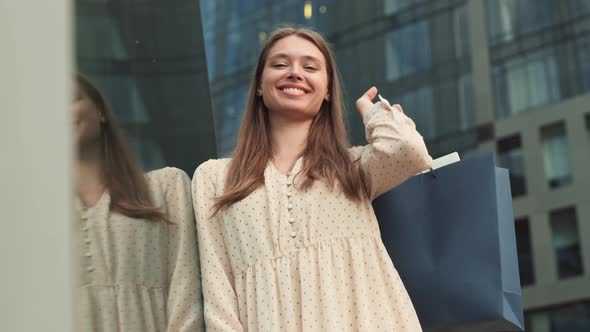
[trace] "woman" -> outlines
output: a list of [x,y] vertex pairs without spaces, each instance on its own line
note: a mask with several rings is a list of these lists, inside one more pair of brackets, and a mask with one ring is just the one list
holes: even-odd
[[204,299],[204,312],[207,329],[213,331],[420,331],[420,326],[409,297],[382,243],[376,218],[371,205],[372,199],[417,173],[429,167],[432,160],[413,123],[400,109],[385,102],[374,104],[370,101],[378,94],[376,88],[372,88],[356,102],[366,127],[368,146],[349,149],[343,122],[339,78],[331,51],[320,35],[307,29],[282,28],[275,31],[262,49],[255,71],[233,159],[210,160],[198,167],[193,178],[193,201],[196,214]]
[[190,181],[186,173],[174,168],[164,168],[144,175],[133,157],[113,116],[100,92],[83,76],[77,75],[74,101],[72,105],[72,116],[75,122],[75,143],[77,148],[76,173],[77,205],[80,218],[76,225],[80,263],[78,295],[78,323],[80,331],[202,331],[202,310],[195,227],[190,192]]

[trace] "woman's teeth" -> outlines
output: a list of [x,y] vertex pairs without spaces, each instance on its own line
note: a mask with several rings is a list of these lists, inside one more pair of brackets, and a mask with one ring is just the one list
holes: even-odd
[[300,89],[294,88],[283,88],[285,89],[281,89],[285,92],[293,94],[303,94],[306,92]]

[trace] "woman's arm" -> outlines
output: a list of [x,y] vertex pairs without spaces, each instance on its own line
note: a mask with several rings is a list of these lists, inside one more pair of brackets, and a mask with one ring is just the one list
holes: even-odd
[[171,332],[186,331],[203,331],[204,327],[200,273],[196,239],[195,221],[193,212],[189,178],[186,173],[179,169],[167,167],[159,172],[161,182],[163,187],[168,221],[169,235],[169,257],[168,261],[169,279],[169,286],[167,302],[167,331]]
[[212,217],[213,207],[216,195],[216,179],[218,172],[223,171],[216,160],[211,160],[198,167],[192,180],[193,203],[196,219],[199,253],[200,257],[203,289],[205,323],[207,331],[243,331],[242,325],[239,319],[238,304],[230,261],[226,249],[222,228],[218,216]]
[[360,158],[360,167],[370,182],[371,192],[371,200],[405,181],[410,177],[430,167],[432,160],[426,148],[423,138],[418,132],[413,121],[403,113],[401,106],[397,105],[392,106],[385,100],[373,104],[371,100],[377,95],[377,89],[373,87],[357,101],[356,106],[363,119],[368,145],[361,147],[353,148],[352,152],[355,158]]

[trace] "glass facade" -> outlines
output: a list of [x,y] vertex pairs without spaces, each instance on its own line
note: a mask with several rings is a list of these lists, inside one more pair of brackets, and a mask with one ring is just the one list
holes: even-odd
[[150,0],[135,2],[76,0],[76,59],[79,70],[91,79],[106,96],[136,155],[146,170],[170,166],[181,168],[191,175],[198,164],[217,155],[215,147],[215,133],[209,124],[212,118],[203,39],[198,5],[192,1],[177,0],[172,3],[159,0]]

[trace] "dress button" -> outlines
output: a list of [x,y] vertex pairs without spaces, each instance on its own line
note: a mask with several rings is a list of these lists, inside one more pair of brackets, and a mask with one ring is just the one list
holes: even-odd
[[82,218],[83,221],[87,221],[88,219],[89,218],[85,216],[83,217]]
[[287,208],[289,209],[287,210],[292,210],[293,208],[292,204],[288,204]]
[[94,271],[94,267],[90,266],[88,268],[87,266],[87,271],[90,272]]
[[292,196],[292,192],[290,190],[286,193],[287,197],[291,197]]
[[292,238],[295,238],[297,234],[295,233],[297,232],[293,232],[290,234]]
[[295,221],[295,219],[294,218],[290,218],[289,221],[289,223],[293,224]]
[[88,226],[84,226],[82,229],[85,231],[88,231],[89,229],[89,227]]
[[91,253],[90,252],[86,252],[85,255],[85,257],[91,257]]
[[89,238],[85,238],[84,242],[87,244],[91,244],[89,243],[91,242]]

